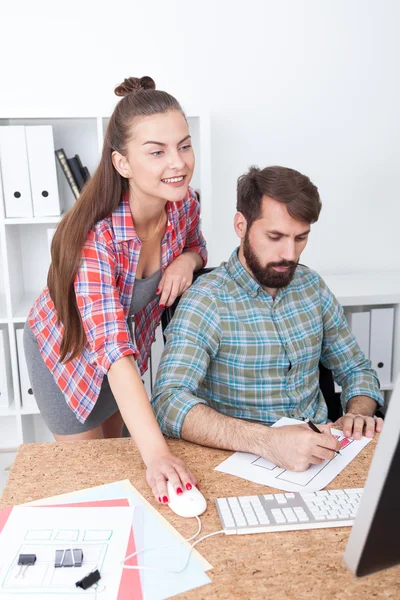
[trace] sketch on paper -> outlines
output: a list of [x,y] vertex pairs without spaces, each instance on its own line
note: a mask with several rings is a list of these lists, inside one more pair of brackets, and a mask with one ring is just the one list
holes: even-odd
[[[357,455],[369,442],[369,438],[363,437],[360,441],[344,437],[341,431],[332,428],[331,433],[342,443],[340,453],[333,458],[317,465],[311,465],[306,471],[296,472],[279,467],[265,458],[246,453],[237,452],[217,466],[216,470],[243,478],[253,482],[290,492],[299,491],[297,492],[319,491],[334,479]],[[287,418],[282,418],[273,427],[279,427],[301,423],[303,422]]]

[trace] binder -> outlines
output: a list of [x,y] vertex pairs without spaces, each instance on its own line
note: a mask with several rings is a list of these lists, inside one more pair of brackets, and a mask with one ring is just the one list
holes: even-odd
[[12,396],[11,383],[12,379],[11,372],[11,366],[9,353],[7,352],[6,333],[4,329],[0,329],[0,409],[7,409],[11,403]]
[[80,192],[82,190],[85,182],[84,178],[79,166],[79,163],[75,157],[72,158],[67,160],[68,165],[71,171],[76,182],[77,186]]
[[18,356],[19,374],[22,408],[29,411],[38,412],[38,408],[31,386],[25,357],[23,341],[23,329],[17,329],[16,332],[17,350]]
[[349,325],[354,336],[360,348],[368,360],[370,357],[370,311],[365,312],[354,312],[349,314],[348,317]]
[[53,129],[49,124],[42,126],[29,126],[25,127],[27,149],[34,217],[58,216],[61,215],[62,209],[59,196],[54,150]]
[[5,217],[10,218],[15,217],[20,218],[33,216],[33,211],[29,172],[28,157],[26,143],[24,126],[2,126],[0,129],[0,162],[2,175],[5,209]]
[[74,195],[76,199],[79,197],[79,189],[72,172],[69,166],[67,158],[63,148],[61,148],[57,150],[56,149],[55,153],[58,160],[61,168]]
[[393,339],[394,317],[394,308],[371,309],[370,349],[370,358],[372,366],[376,371],[381,384],[381,386],[392,383],[392,355]]

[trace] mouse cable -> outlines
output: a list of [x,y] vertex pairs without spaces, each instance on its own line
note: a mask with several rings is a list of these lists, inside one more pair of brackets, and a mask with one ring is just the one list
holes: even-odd
[[[176,545],[174,543],[161,546],[157,546],[148,548],[144,548],[133,553],[126,557],[122,563],[124,569],[141,570],[148,570],[178,574],[184,571],[188,566],[193,549],[198,543],[208,538],[225,532],[223,529],[206,535],[200,538],[191,544],[189,553],[186,562],[182,568],[178,570],[164,569],[153,567],[134,565],[126,565],[125,562],[131,558],[141,553],[152,550],[170,547]],[[198,531],[194,535],[187,539],[182,540],[177,544],[181,544],[192,541],[201,531],[201,522],[198,516],[196,516],[198,523]]]

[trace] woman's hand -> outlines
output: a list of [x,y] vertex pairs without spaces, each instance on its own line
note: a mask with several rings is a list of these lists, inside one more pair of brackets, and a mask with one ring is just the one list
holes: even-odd
[[166,269],[160,282],[157,292],[160,296],[160,308],[167,306],[171,306],[174,302],[176,298],[189,288],[193,280],[193,272],[197,269],[199,260],[202,261],[198,254],[192,251],[187,251],[182,254],[173,261]]
[[167,484],[168,479],[178,495],[182,494],[185,489],[189,490],[194,486],[198,487],[197,482],[192,473],[188,470],[183,461],[179,459],[169,452],[156,458],[148,464],[146,475],[147,481],[157,501],[163,504],[169,503],[170,498],[168,497]]

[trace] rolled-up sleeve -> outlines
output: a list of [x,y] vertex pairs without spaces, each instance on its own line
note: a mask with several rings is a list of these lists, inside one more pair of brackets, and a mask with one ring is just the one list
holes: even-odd
[[342,388],[341,397],[342,405],[345,412],[348,402],[352,397],[361,395],[369,397],[376,401],[381,407],[384,402],[379,387],[379,380],[369,361],[359,347],[348,325],[343,309],[324,281],[320,279],[320,289],[324,329],[324,334],[321,357],[321,362],[332,371],[334,379]]
[[205,239],[200,228],[200,206],[194,191],[190,187],[189,190],[190,198],[189,200],[187,214],[187,235],[184,250],[192,250],[198,253],[201,257],[203,261],[203,267],[205,267],[207,263],[208,255]]
[[164,434],[173,437],[180,438],[182,426],[186,416],[191,409],[198,404],[207,404],[206,400],[198,396],[198,387],[206,375],[211,359],[216,356],[219,347],[220,333],[219,319],[214,300],[191,287],[183,296],[172,320],[166,331],[166,342],[157,374],[156,383],[152,399],[152,406],[159,425]]
[[137,355],[137,350],[131,338],[116,284],[115,273],[116,264],[113,249],[92,230],[86,241],[82,252],[80,264],[74,283],[77,304],[81,317],[86,339],[91,351],[91,362],[97,365],[105,375],[113,363],[124,356],[131,355]]

